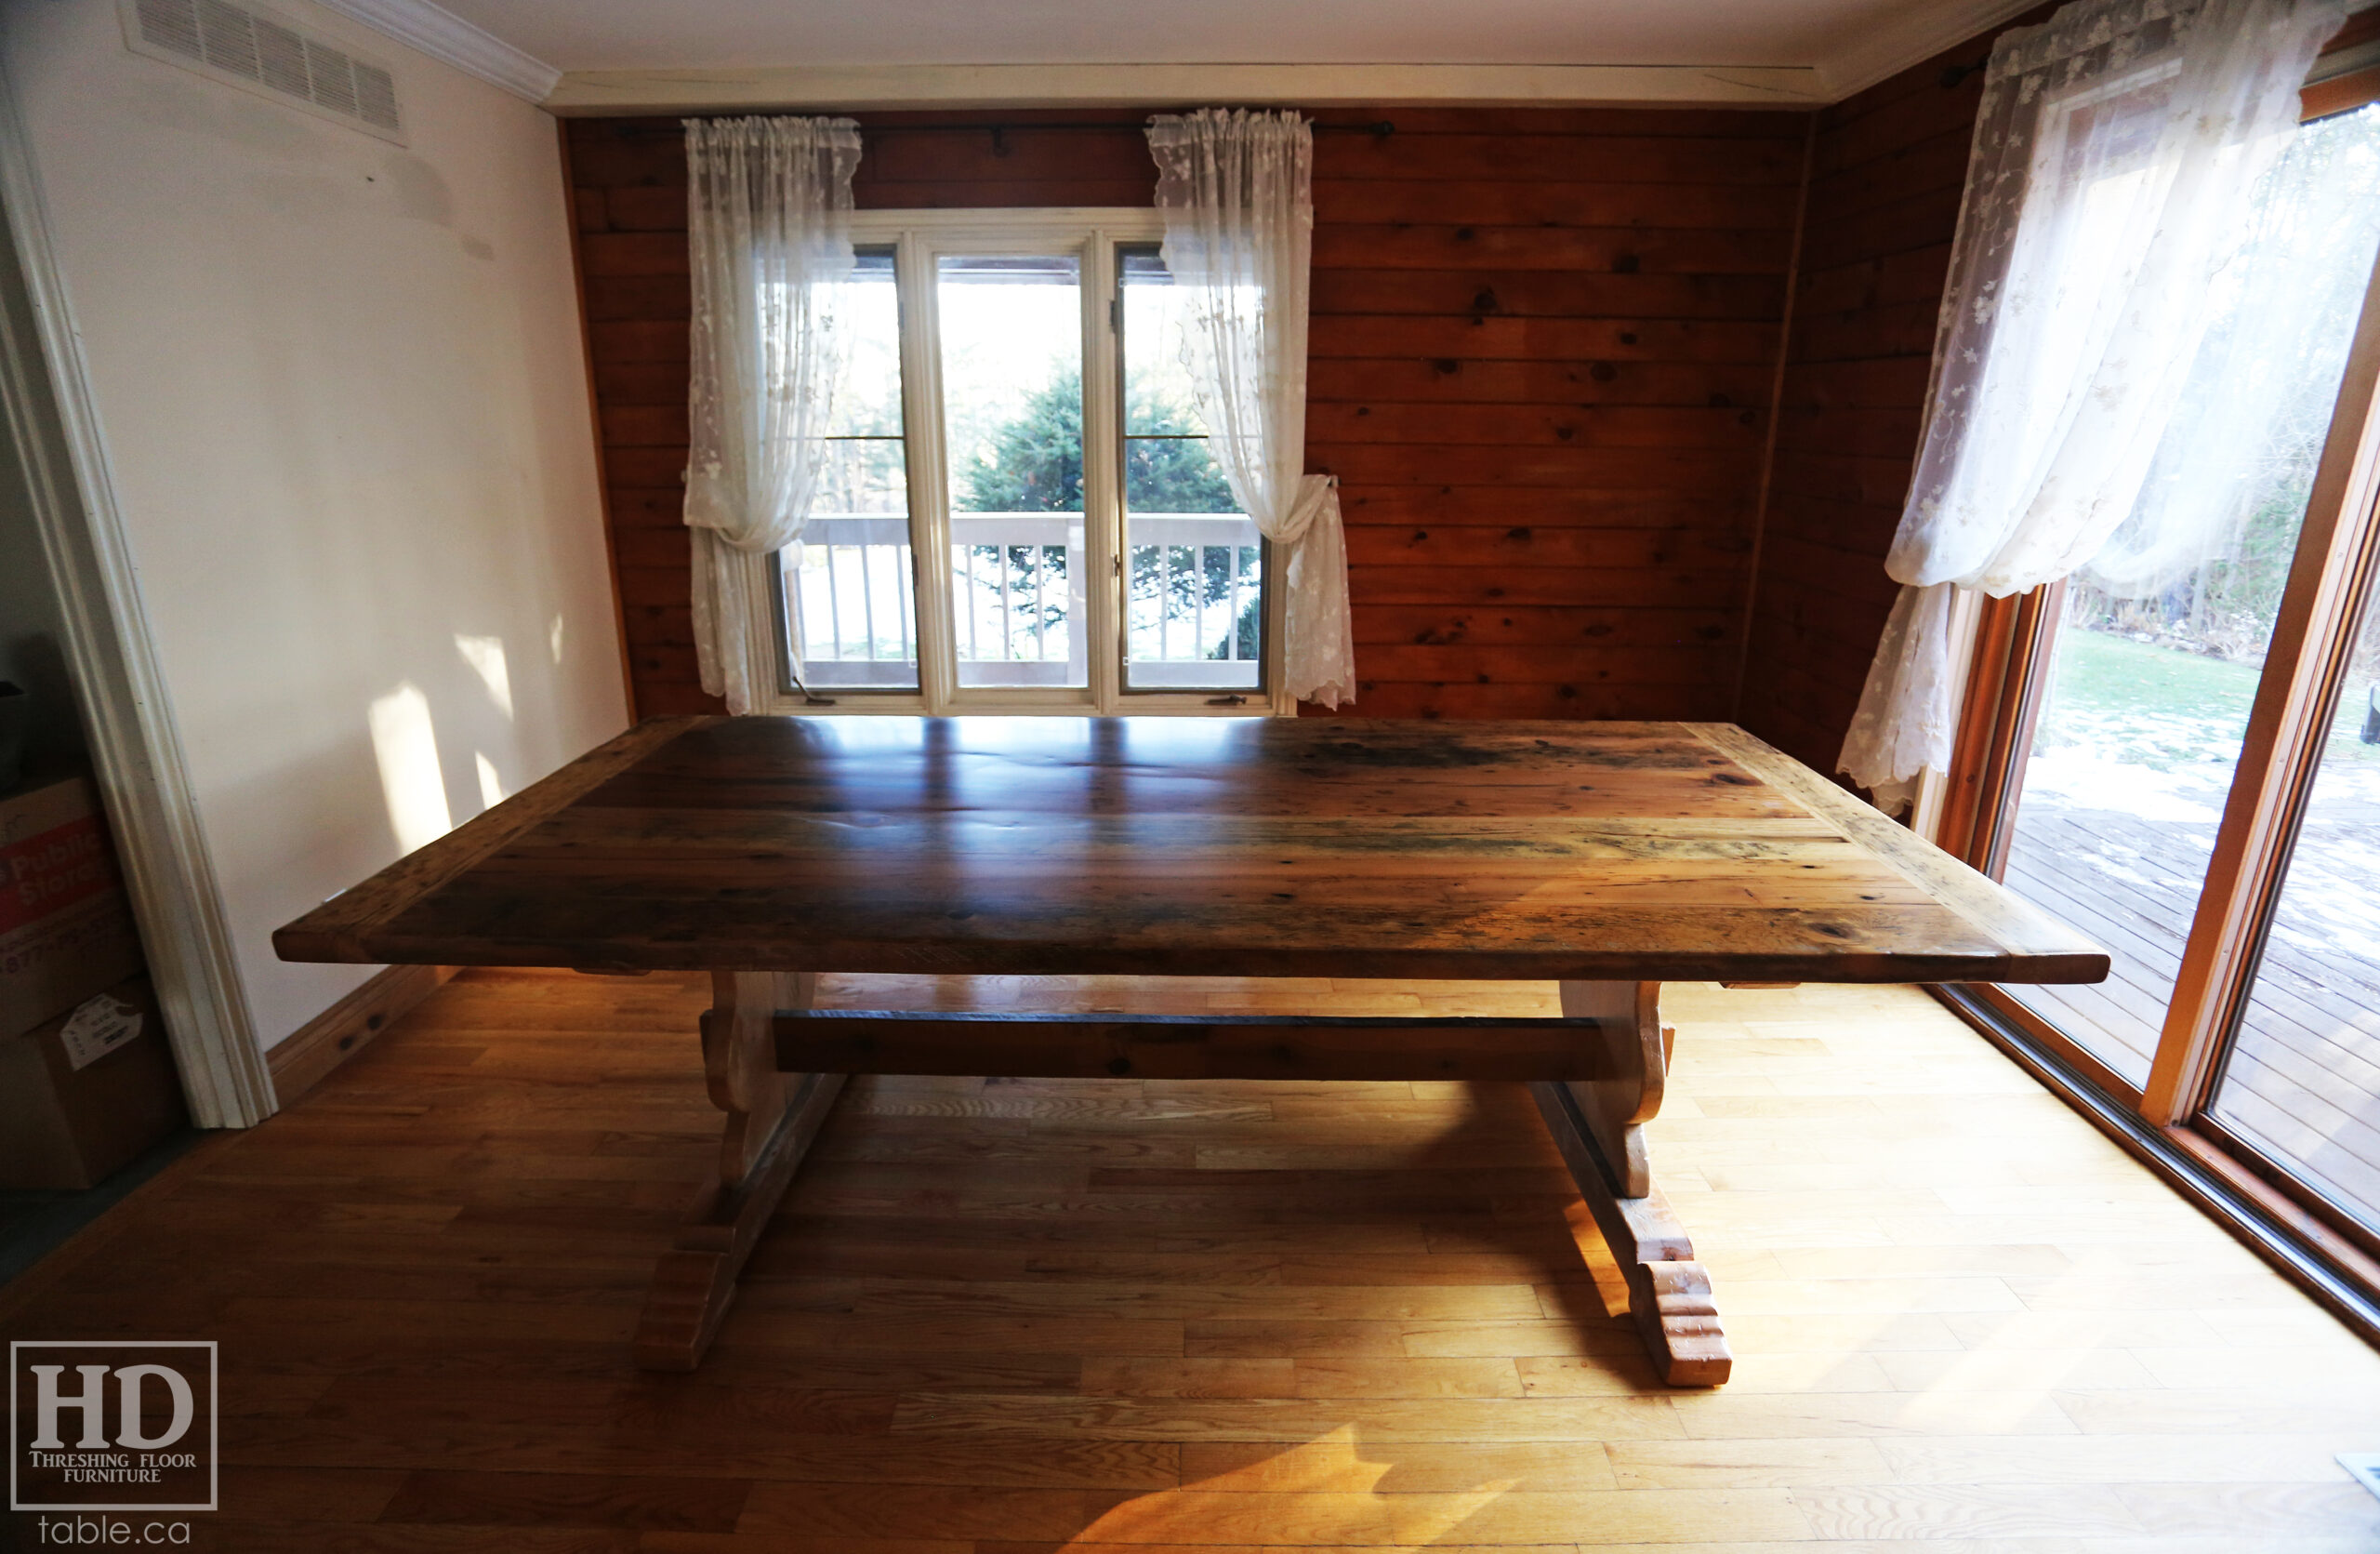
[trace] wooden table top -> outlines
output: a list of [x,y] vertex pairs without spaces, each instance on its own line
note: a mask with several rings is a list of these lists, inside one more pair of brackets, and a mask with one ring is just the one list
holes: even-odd
[[640,725],[280,930],[273,942],[284,960],[653,969],[1859,982],[2102,980],[2109,959],[2082,936],[1736,726],[1712,724],[1448,723],[1281,718],[662,718]]

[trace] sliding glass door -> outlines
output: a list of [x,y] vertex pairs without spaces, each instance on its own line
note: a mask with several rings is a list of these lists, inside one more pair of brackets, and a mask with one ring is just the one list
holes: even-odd
[[2367,591],[2360,618],[2345,639],[2340,673],[2331,679],[2335,703],[2318,725],[2312,778],[2295,816],[2271,903],[2255,942],[2252,976],[2221,1058],[2207,1118],[2366,1232],[2380,1236],[2380,620]]
[[2380,375],[2380,104],[2310,124],[2259,190],[2250,233],[2231,263],[2143,495],[2106,556],[2039,595],[1986,604],[1940,841],[2110,950],[2112,976],[2099,987],[1969,990],[2008,1025],[2255,1189],[2285,1196],[2294,1215],[2354,1256],[2380,1256],[2380,613],[2370,604],[2380,536],[2380,424],[2373,386]]
[[2258,189],[2245,240],[2226,269],[2206,331],[2137,506],[2107,551],[2057,591],[2039,705],[2013,805],[2003,876],[2011,886],[2109,947],[2115,969],[2102,986],[2029,989],[2018,996],[2135,1088],[2145,1086],[2162,1036],[2298,539],[2380,230],[2380,114],[2374,107],[2308,126]]

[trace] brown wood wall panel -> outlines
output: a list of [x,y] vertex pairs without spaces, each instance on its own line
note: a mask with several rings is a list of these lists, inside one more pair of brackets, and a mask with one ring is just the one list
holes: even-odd
[[[1723,718],[1732,714],[1761,459],[1778,352],[1807,117],[1795,113],[1691,110],[1332,110],[1329,126],[1394,120],[1396,133],[1318,135],[1308,465],[1342,477],[1360,673],[1358,715]],[[641,714],[715,710],[694,680],[680,473],[684,464],[687,295],[682,140],[676,120],[575,120],[567,126],[612,529],[636,706]],[[1137,131],[897,132],[947,116],[874,114],[854,195],[863,208],[1146,205],[1156,172]],[[1894,385],[1850,378],[1836,393],[1889,393]],[[1036,122],[1118,116],[1034,113]]]
[[[1813,146],[1802,251],[1792,307],[1787,361],[1777,405],[1777,447],[1764,509],[1737,718],[1749,729],[1821,771],[1832,771],[1896,590],[1883,570],[1917,450],[1937,318],[1983,78],[1976,72],[1946,86],[1945,68],[1984,59],[1997,28],[1821,112]],[[2043,7],[2007,24],[2040,21],[2055,7]]]

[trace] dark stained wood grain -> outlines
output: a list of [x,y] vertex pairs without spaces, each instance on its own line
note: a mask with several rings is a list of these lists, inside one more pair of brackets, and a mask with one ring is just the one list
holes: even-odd
[[2072,929],[1835,785],[1737,728],[1719,725],[1697,729],[1698,735],[1779,792],[1793,795],[1819,817],[1992,937],[2028,953],[2055,954],[2077,936]]
[[2088,981],[2105,976],[2106,956],[1897,828],[1871,829],[1830,805],[1824,782],[1737,729],[1670,723],[1417,724],[1278,719],[698,719],[651,724],[559,774],[543,784],[279,932],[275,946],[286,959],[498,965],[809,971],[1848,981]]

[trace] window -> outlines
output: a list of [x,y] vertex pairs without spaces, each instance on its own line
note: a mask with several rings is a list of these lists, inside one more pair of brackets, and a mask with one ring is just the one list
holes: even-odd
[[781,711],[1216,712],[1289,711],[1276,688],[1280,602],[1270,548],[1235,501],[1209,446],[1183,361],[1184,309],[1160,258],[1156,212],[864,212],[853,219],[859,259],[844,308],[853,360],[831,418],[832,453],[801,541],[750,573],[776,637],[754,649],[774,657]]
[[833,445],[798,553],[780,555],[781,592],[791,609],[760,615],[792,622],[791,650],[808,685],[820,690],[918,689],[918,641],[911,585],[913,572],[894,253],[891,248],[862,248],[845,307],[853,336],[853,355],[828,432]]
[[1262,685],[1263,539],[1252,520],[1239,511],[1220,469],[1207,449],[1208,431],[1198,417],[1183,352],[1183,308],[1156,249],[1136,247],[1122,254],[1122,319],[1126,353],[1124,428],[1127,604],[1125,679],[1133,689],[1205,688],[1256,692]]

